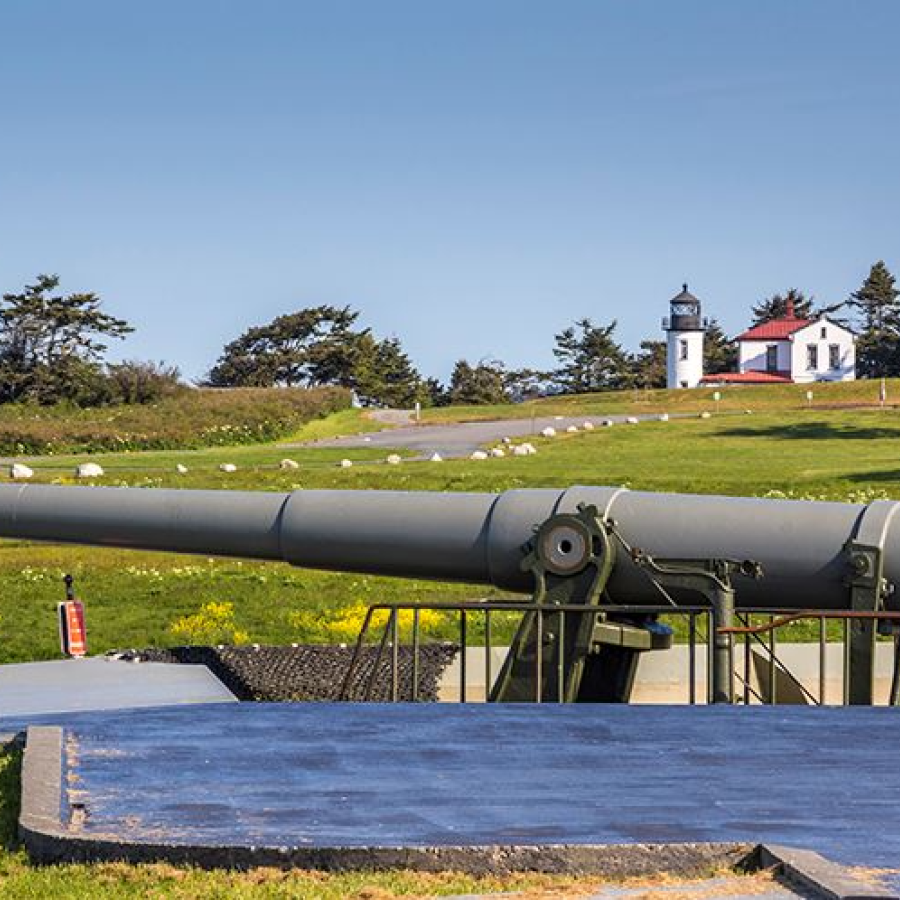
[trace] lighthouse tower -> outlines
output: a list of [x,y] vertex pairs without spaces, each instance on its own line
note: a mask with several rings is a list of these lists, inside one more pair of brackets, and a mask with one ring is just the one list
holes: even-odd
[[703,345],[705,324],[701,318],[700,301],[688,291],[688,287],[685,283],[681,292],[670,301],[670,316],[663,320],[663,328],[667,334],[667,388],[693,388],[699,384],[703,374]]

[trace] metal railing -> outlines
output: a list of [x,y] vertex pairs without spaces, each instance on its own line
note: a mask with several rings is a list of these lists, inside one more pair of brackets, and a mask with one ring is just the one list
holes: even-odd
[[[361,700],[371,700],[380,674],[390,676],[390,701],[417,701],[419,697],[419,660],[421,648],[421,612],[425,610],[458,615],[456,627],[459,646],[459,701],[465,703],[468,698],[468,653],[473,618],[482,617],[485,689],[488,695],[494,680],[493,661],[493,619],[496,614],[535,614],[535,643],[534,666],[535,702],[562,702],[565,680],[562,674],[566,670],[565,641],[569,617],[576,617],[575,622],[586,615],[611,614],[626,616],[659,614],[684,616],[687,620],[688,648],[687,684],[690,704],[697,703],[697,673],[698,647],[702,646],[707,655],[707,672],[711,669],[712,643],[708,641],[713,611],[705,606],[660,606],[604,604],[588,606],[581,604],[538,605],[532,602],[470,601],[446,603],[381,603],[369,607],[355,644],[350,664],[338,694],[338,700],[349,700],[352,686],[360,673],[367,639],[374,630],[373,621],[378,613],[388,613],[375,652],[367,662],[368,668]],[[556,696],[546,697],[543,691],[545,659],[543,636],[551,627],[555,628],[557,652],[554,663],[558,668]],[[400,658],[401,638],[400,615],[403,611],[411,613],[410,645],[411,653],[411,670],[406,687],[400,684]]]
[[[742,671],[738,675],[743,691],[743,702],[777,703],[779,675],[789,681],[808,703],[815,705],[826,705],[827,699],[829,637],[827,623],[834,620],[840,624],[842,633],[840,643],[843,653],[843,662],[841,667],[842,703],[846,705],[849,701],[850,692],[849,633],[853,620],[875,620],[881,624],[889,624],[889,632],[893,637],[893,662],[888,704],[892,706],[900,705],[900,612],[877,611],[767,610],[743,610],[734,617],[743,624],[719,630],[743,641]],[[777,636],[780,629],[800,621],[811,621],[817,623],[818,667],[816,692],[811,691],[792,670],[777,650]],[[761,648],[767,664],[767,680],[768,690],[764,696],[752,687],[751,663],[753,647]],[[763,618],[763,622],[753,625],[753,618]]]
[[[571,617],[602,614],[683,616],[686,620],[687,672],[687,703],[698,703],[698,661],[705,657],[705,702],[712,702],[711,680],[713,645],[709,640],[713,612],[708,606],[657,606],[604,604],[588,607],[579,604],[542,606],[530,602],[476,601],[465,602],[381,603],[369,607],[355,644],[351,660],[337,698],[349,700],[356,682],[362,683],[355,699],[372,700],[375,694],[392,702],[420,700],[422,636],[422,611],[433,611],[456,616],[459,655],[458,702],[468,702],[472,696],[469,675],[469,648],[483,652],[485,699],[489,697],[495,674],[495,619],[498,614],[535,615],[534,702],[562,702],[565,679],[561,676],[566,666],[564,637]],[[889,705],[900,705],[900,613],[886,612],[743,609],[736,614],[737,626],[718,629],[742,644],[743,651],[734,666],[735,701],[744,705],[779,703],[779,681],[791,684],[794,694],[810,705],[827,704],[828,644],[843,644],[842,703],[848,703],[848,634],[853,619],[875,619],[890,624],[894,642],[893,671],[888,699]],[[797,675],[779,651],[778,631],[801,620],[817,623],[818,667],[815,691]],[[553,697],[544,693],[545,657],[543,635],[555,628],[558,652],[552,664],[559,667]],[[766,665],[766,676],[754,685],[753,668],[754,650]],[[842,624],[842,640],[830,642],[828,624],[831,620]],[[401,627],[401,613],[409,613],[409,627]],[[384,629],[373,624],[385,614]],[[405,666],[400,665],[406,636]],[[483,640],[472,646],[473,632]],[[515,628],[505,621],[504,634]]]

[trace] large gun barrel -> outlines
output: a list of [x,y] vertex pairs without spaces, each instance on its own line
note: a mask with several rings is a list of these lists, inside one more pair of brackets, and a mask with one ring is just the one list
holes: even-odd
[[[519,593],[534,590],[534,574],[522,566],[523,550],[537,526],[556,514],[575,513],[581,504],[595,507],[602,519],[614,521],[616,535],[624,544],[664,558],[753,559],[761,564],[766,576],[760,581],[740,573],[733,576],[738,607],[843,609],[848,607],[848,580],[853,574],[848,546],[875,547],[883,560],[884,579],[895,584],[900,577],[900,529],[892,524],[900,503],[877,501],[869,505],[639,492],[607,487],[574,487],[567,490],[512,490],[500,494],[313,490],[289,493],[12,485],[0,487],[0,537],[275,560],[307,568],[484,584]],[[627,553],[619,553],[608,588],[617,603],[658,603],[660,598],[645,574]],[[886,606],[896,608],[896,597],[887,597]]]

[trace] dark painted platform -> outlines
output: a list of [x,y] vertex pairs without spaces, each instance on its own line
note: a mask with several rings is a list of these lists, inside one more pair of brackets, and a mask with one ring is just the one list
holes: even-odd
[[438,846],[482,844],[602,844],[630,842],[767,842],[807,847],[843,863],[887,868],[900,863],[900,777],[896,776],[900,715],[893,708],[729,708],[485,705],[231,704],[41,718],[65,724],[66,768],[63,780],[87,806],[81,835],[115,835],[123,840],[266,846]]

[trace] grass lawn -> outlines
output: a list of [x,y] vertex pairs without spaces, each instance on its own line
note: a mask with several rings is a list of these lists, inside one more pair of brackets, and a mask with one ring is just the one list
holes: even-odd
[[[269,490],[352,488],[497,491],[517,487],[565,486],[573,484],[626,484],[635,489],[752,495],[780,495],[847,500],[900,496],[900,413],[893,410],[801,407],[773,403],[762,412],[644,423],[537,441],[536,457],[382,465],[384,451],[307,448],[286,450],[274,444],[194,451],[114,454],[99,457],[108,474],[96,483],[176,487]],[[173,644],[170,625],[210,601],[233,601],[235,626],[260,643],[336,639],[329,625],[345,610],[379,600],[456,599],[490,594],[483,588],[301,571],[281,565],[91,548],[0,542],[0,662],[56,657],[55,603],[62,598],[62,574],[73,571],[87,607],[91,649]],[[527,888],[536,896],[576,896],[589,893],[595,881],[526,876],[499,880],[393,872],[334,875],[304,872],[207,873],[179,867],[115,865],[32,868],[15,842],[18,755],[0,756],[0,891],[3,897],[277,897],[320,898],[421,896]],[[36,480],[71,482],[71,469],[83,456],[38,460]],[[309,425],[321,437],[367,426],[358,413],[348,412]],[[283,472],[276,465],[284,455],[297,459],[301,469]],[[216,468],[223,461],[235,462],[239,471],[227,475]],[[335,466],[344,455],[357,461],[351,470]],[[185,476],[174,472],[177,461],[190,468]]]
[[[720,411],[742,411],[748,407],[756,411],[792,411],[806,408],[853,407],[863,405],[878,406],[880,381],[861,380],[845,383],[831,383],[752,386],[713,387],[690,390],[632,390],[552,397],[516,404],[504,404],[489,406],[456,406],[423,410],[423,420],[430,422],[448,422],[567,415],[602,415],[641,413]],[[887,379],[887,405],[900,404],[900,379]],[[807,391],[813,391],[813,401],[806,400]],[[721,396],[719,402],[714,399],[716,392]]]
[[[803,410],[640,423],[538,441],[538,455],[481,461],[409,462],[393,467],[381,464],[384,450],[291,449],[301,468],[282,472],[276,464],[287,452],[276,446],[254,446],[212,450],[118,454],[100,458],[108,471],[99,484],[283,491],[310,488],[495,491],[519,487],[558,487],[576,484],[626,484],[633,489],[854,500],[900,496],[900,414],[892,410]],[[349,639],[328,628],[341,609],[383,600],[428,600],[491,596],[487,588],[304,571],[279,565],[150,553],[5,542],[0,545],[0,662],[52,658],[57,654],[55,603],[62,597],[61,575],[72,571],[87,605],[92,653],[112,648],[173,644],[169,626],[211,600],[234,602],[236,627],[258,643]],[[37,480],[70,482],[74,459],[54,459],[48,468],[36,464]],[[455,628],[438,622],[432,636],[453,638]],[[346,454],[358,460],[352,469],[339,469],[335,463]],[[219,461],[236,461],[237,473],[218,472]],[[176,460],[190,467],[186,476],[175,473]]]

